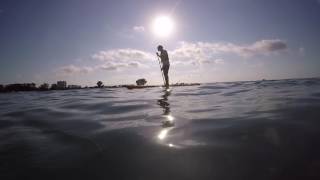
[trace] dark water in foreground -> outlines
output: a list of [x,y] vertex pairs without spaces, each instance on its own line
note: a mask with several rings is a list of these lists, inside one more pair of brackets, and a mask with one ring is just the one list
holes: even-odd
[[320,79],[304,79],[300,80],[288,80],[253,82],[217,83],[191,87],[174,87],[170,93],[157,88],[135,90],[119,89],[103,89],[16,93],[0,94],[0,179],[158,179],[269,179],[320,179]]

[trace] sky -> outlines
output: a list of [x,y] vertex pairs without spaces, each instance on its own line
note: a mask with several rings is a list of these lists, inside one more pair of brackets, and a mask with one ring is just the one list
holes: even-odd
[[[144,78],[151,84],[162,84],[162,78],[156,54],[156,48],[160,43],[168,51],[171,65],[169,71],[170,83],[185,82],[213,82],[297,78],[320,77],[320,0],[184,0],[163,0],[159,1],[145,0],[67,0],[30,0],[26,1],[10,0],[0,0],[0,84],[32,82],[39,84],[46,82],[50,84],[60,80],[66,80],[68,84],[93,85],[99,80],[103,81],[105,85],[134,84],[137,79]],[[155,34],[152,25],[155,19],[161,16],[170,17],[174,24],[173,32],[165,37],[160,37]]]

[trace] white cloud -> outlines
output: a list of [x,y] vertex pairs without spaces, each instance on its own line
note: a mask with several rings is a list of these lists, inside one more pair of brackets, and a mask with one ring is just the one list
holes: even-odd
[[64,66],[58,69],[58,73],[62,73],[63,75],[76,74],[86,74],[93,71],[95,69],[91,67],[80,67],[73,65],[67,65],[69,66]]
[[144,68],[148,67],[148,64],[153,63],[155,63],[151,60],[156,58],[155,56],[150,53],[139,50],[131,49],[111,49],[113,50],[101,51],[98,53],[91,56],[92,59],[101,61],[101,64],[89,67],[87,66],[82,67],[74,65],[70,65],[61,67],[56,70],[57,74],[67,75],[78,74],[85,74],[99,70],[114,71],[127,68]]
[[108,64],[104,64],[98,67],[100,68],[100,69],[109,71],[113,70],[117,70],[122,67],[126,67],[126,65],[124,64],[116,64],[106,63]]
[[171,57],[173,64],[179,64],[185,65],[192,64],[194,65],[206,63],[222,64],[225,62],[221,59],[217,59],[217,56],[224,54],[229,54],[247,58],[258,55],[270,55],[287,49],[287,45],[284,41],[277,39],[272,39],[270,40],[261,40],[248,45],[240,45],[232,43],[221,43],[199,42],[193,43],[185,42],[181,42],[180,47],[170,52]]
[[134,62],[122,63],[116,63],[108,62],[106,63],[95,67],[95,69],[100,69],[109,71],[118,70],[124,68],[135,68],[144,67],[141,64],[141,63],[133,61]]
[[287,45],[286,42],[283,41],[278,39],[273,39],[275,40],[263,40],[255,42],[253,45],[246,47],[242,47],[242,55],[246,56],[247,55],[251,55],[264,54],[264,55],[275,52],[280,51],[287,49]]
[[208,64],[213,62],[215,61],[206,60],[202,60],[204,61],[200,61],[204,64]]
[[105,51],[100,51],[99,53],[92,55],[93,60],[94,59],[97,59],[103,61],[114,61],[118,62],[129,61],[141,61],[150,60],[155,57],[150,53],[144,51],[132,49],[115,49],[111,50]]
[[136,33],[137,32],[141,33],[145,31],[145,30],[144,26],[134,26],[133,29]]
[[140,67],[142,65],[138,62],[130,62],[128,65],[132,67]]
[[287,49],[287,45],[284,41],[277,39],[272,40],[264,40],[258,41],[250,45],[239,45],[231,43],[216,43],[200,42],[194,43],[182,42],[181,47],[173,51],[172,52],[173,56],[178,59],[188,59],[201,60],[210,58],[215,55],[220,54],[234,54],[243,57],[249,57],[257,55],[268,55],[280,51]]
[[222,59],[218,59],[214,60],[215,64],[224,64],[224,60]]
[[[179,47],[169,52],[170,61],[172,65],[187,65],[185,66],[193,65],[195,66],[209,63],[218,65],[220,64],[224,64],[224,60],[217,57],[224,55],[229,54],[247,58],[259,55],[271,55],[287,49],[287,45],[286,42],[278,39],[272,39],[270,40],[261,40],[248,45],[242,45],[231,43],[221,43],[199,42],[193,43],[185,42],[181,42]],[[80,67],[73,65],[66,66],[58,69],[65,74],[84,73],[88,73],[100,69],[109,71],[127,68],[135,68],[148,67],[156,64],[155,61],[156,56],[149,52],[140,50],[127,48],[128,49],[114,49],[98,52],[90,57],[94,60],[98,60],[102,63],[93,67]]]
[[152,59],[155,59],[156,57],[150,53],[144,51],[133,49],[111,49],[113,50],[101,51],[96,54],[92,55],[92,59],[99,60],[105,63],[99,67],[101,68],[99,69],[110,70],[116,70],[122,68],[135,68],[146,67],[149,65],[148,64],[152,63]]
[[[198,62],[200,64],[215,64],[220,65],[224,64],[224,60],[222,59],[215,59],[213,60],[209,59],[205,59]],[[195,62],[191,62],[191,64],[196,65],[198,63]]]

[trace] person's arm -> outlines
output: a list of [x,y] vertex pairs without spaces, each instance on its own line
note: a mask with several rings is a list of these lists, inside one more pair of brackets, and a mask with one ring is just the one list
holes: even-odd
[[[158,52],[156,53],[157,55],[160,59],[161,63],[163,63],[162,57],[163,55],[163,53],[158,54],[160,53]],[[163,70],[163,67],[161,65],[161,70]]]
[[162,63],[163,61],[164,57],[165,59],[165,54],[162,52],[159,54],[157,51],[157,55],[160,59]]

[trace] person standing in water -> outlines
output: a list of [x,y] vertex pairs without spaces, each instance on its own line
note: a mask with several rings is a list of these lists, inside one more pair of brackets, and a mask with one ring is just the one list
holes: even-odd
[[163,71],[165,79],[165,84],[166,88],[169,88],[169,78],[168,74],[170,65],[169,60],[168,54],[166,50],[164,49],[162,45],[159,45],[157,48],[157,49],[160,53],[160,55],[157,51],[157,56],[160,57],[162,65],[162,69],[161,70]]

